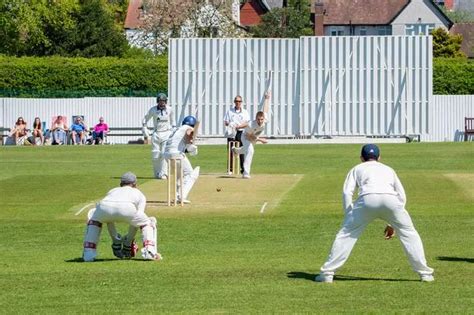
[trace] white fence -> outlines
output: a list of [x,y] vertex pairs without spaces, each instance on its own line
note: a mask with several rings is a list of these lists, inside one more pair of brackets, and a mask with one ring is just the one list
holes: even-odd
[[[245,106],[253,117],[263,102],[264,92],[269,88],[272,92],[270,117],[265,132],[267,136],[279,137],[370,136],[421,135],[421,141],[458,141],[463,130],[464,116],[474,116],[474,96],[432,96],[432,40],[430,36],[379,36],[343,37],[303,37],[299,39],[172,39],[169,46],[169,103],[175,110],[177,122],[189,114],[196,115],[201,122],[199,134],[205,137],[221,137],[224,133],[223,116],[232,104],[235,95],[242,95]],[[0,100],[0,127],[11,127],[19,115],[31,123],[36,116],[50,124],[52,116],[65,115],[70,120],[73,115],[84,115],[87,123],[91,126],[95,124],[100,116],[104,116],[110,127],[140,127],[143,116],[155,102],[154,98],[12,99],[4,98]],[[114,137],[112,142],[125,143],[138,137]]]
[[272,91],[272,110],[266,133],[277,136],[305,135],[309,136],[372,135],[394,135],[421,134],[429,132],[428,107],[432,93],[432,38],[428,36],[343,36],[339,37],[304,37],[297,39],[176,39],[170,40],[169,61],[169,84],[170,102],[176,104],[180,113],[192,113],[198,116],[202,123],[203,134],[214,136],[223,134],[222,118],[235,95],[241,95],[252,117],[262,103],[264,91],[268,88]]
[[[59,114],[68,117],[69,123],[73,115],[84,115],[87,125],[92,126],[97,123],[100,116],[104,116],[110,127],[140,127],[142,119],[149,108],[155,104],[155,98],[94,98],[72,99],[30,99],[0,98],[0,127],[11,127],[19,116],[23,116],[30,126],[35,117],[39,117],[50,124],[52,117]],[[448,141],[462,141],[464,126],[464,117],[474,117],[474,95],[434,95],[429,106],[429,113],[430,133],[421,135],[421,141],[431,142]],[[137,140],[137,137],[111,137],[111,141],[118,143],[126,143],[131,140]],[[291,113],[282,117],[284,121],[289,120],[291,125],[297,125],[299,117],[292,117]],[[223,124],[221,115],[216,115],[214,125]],[[278,133],[267,133],[268,136],[278,136]],[[204,132],[202,135],[207,137],[215,136]],[[177,116],[179,122],[180,116]]]

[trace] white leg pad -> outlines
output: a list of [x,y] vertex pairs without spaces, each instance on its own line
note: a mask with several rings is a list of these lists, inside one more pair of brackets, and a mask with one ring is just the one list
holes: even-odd
[[156,256],[157,252],[157,221],[155,217],[150,217],[150,220],[148,224],[141,226],[143,245],[142,255],[144,259],[149,259],[152,257]]
[[193,169],[190,176],[185,176],[183,182],[183,197],[182,195],[183,200],[187,199],[187,197],[193,186],[195,182],[199,176],[200,171],[200,167],[198,165],[197,167]]
[[97,246],[99,241],[102,225],[103,224],[97,221],[89,220],[87,224],[84,240],[83,247],[84,247],[83,252],[83,260],[87,262],[94,261],[97,255]]

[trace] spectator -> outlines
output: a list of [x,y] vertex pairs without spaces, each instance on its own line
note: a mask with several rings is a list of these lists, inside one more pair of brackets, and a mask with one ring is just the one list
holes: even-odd
[[84,144],[85,134],[87,133],[88,129],[84,122],[83,121],[81,116],[76,116],[74,122],[71,126],[71,132],[72,144],[75,145],[79,144],[80,145]]
[[44,137],[42,127],[42,123],[39,117],[36,117],[33,124],[33,129],[32,133],[33,137],[33,141],[36,145],[36,138],[40,138],[40,144],[43,145],[44,143]]
[[16,144],[17,145],[21,145],[23,144],[26,137],[28,131],[27,129],[27,125],[26,121],[24,121],[23,117],[19,117],[16,122],[14,126],[11,130],[10,135],[14,140]]
[[67,140],[67,135],[68,127],[63,116],[59,115],[54,119],[53,118],[53,122],[51,126],[52,142],[53,145],[61,145],[66,144]]
[[92,145],[99,144],[104,144],[104,140],[106,136],[109,131],[109,129],[108,125],[104,122],[104,118],[100,116],[99,121],[99,123],[95,125],[93,130],[92,137]]

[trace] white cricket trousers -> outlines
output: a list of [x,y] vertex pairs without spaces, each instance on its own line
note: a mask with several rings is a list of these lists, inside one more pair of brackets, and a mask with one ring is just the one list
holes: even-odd
[[246,139],[245,135],[242,135],[242,147],[241,147],[237,149],[238,154],[244,154],[244,161],[243,166],[244,170],[243,175],[250,175],[251,167],[252,162],[254,153],[254,143]]
[[160,131],[162,132],[155,131],[152,136],[152,163],[154,171],[154,178],[161,178],[165,175],[167,175],[167,162],[164,156],[165,149],[166,143],[171,133],[171,129],[167,131]]
[[347,212],[344,219],[343,226],[337,234],[328,258],[321,268],[321,272],[326,275],[334,275],[335,271],[341,267],[349,257],[350,253],[359,237],[369,223],[375,219],[381,219],[392,225],[399,237],[404,250],[414,271],[421,275],[431,275],[435,271],[427,265],[421,239],[413,224],[408,212],[404,209],[404,205],[395,195],[383,194],[368,194],[358,198],[354,205],[353,209]]

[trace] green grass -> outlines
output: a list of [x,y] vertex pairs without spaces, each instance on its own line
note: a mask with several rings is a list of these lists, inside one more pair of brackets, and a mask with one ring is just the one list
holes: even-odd
[[[0,147],[0,223],[1,227],[0,294],[1,313],[279,313],[471,313],[474,308],[474,240],[472,231],[474,208],[474,145],[470,143],[380,144],[383,161],[397,170],[408,196],[407,208],[423,240],[429,265],[435,269],[436,282],[422,284],[411,270],[398,240],[384,241],[382,235],[384,224],[378,220],[369,226],[357,243],[348,262],[340,269],[334,284],[322,284],[312,281],[325,259],[342,220],[341,189],[347,171],[358,162],[359,145],[258,145],[254,156],[253,177],[265,174],[302,174],[303,178],[281,198],[280,203],[263,214],[228,209],[223,213],[177,209],[172,211],[155,208],[150,212],[158,218],[160,251],[165,258],[162,262],[122,261],[114,259],[106,231],[102,235],[99,250],[100,262],[80,263],[85,215],[73,215],[81,206],[100,198],[118,182],[118,178],[124,171],[133,170],[139,177],[139,185],[151,181],[150,146],[42,147]],[[197,157],[192,158],[193,166],[200,165],[203,173],[223,173],[225,166],[225,146],[202,146]],[[239,208],[246,201],[243,195]]]

